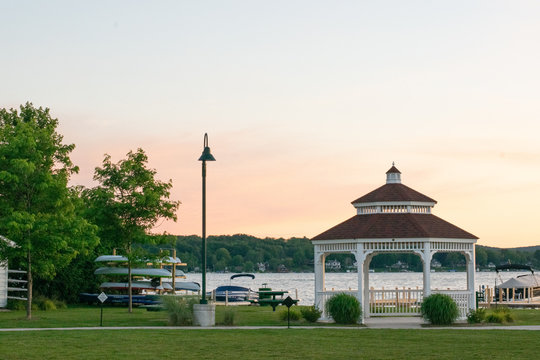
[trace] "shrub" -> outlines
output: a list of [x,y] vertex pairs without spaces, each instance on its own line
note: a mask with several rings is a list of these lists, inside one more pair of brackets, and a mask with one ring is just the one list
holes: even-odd
[[57,310],[57,308],[55,304],[52,300],[48,299],[44,299],[39,305],[40,310],[48,311],[53,310]]
[[288,311],[290,312],[290,317],[288,318],[292,321],[297,321],[301,319],[301,313],[296,310],[292,308],[288,309],[290,310],[282,310],[279,313],[279,318],[284,321],[287,321],[288,317]]
[[302,316],[305,320],[309,322],[314,323],[319,319],[322,313],[315,305],[311,305],[313,306],[305,307],[301,307],[300,310]]
[[471,324],[480,323],[484,321],[486,317],[486,310],[483,308],[479,308],[475,310],[470,310],[468,314],[467,315],[467,322]]
[[359,301],[356,297],[343,293],[332,296],[326,303],[325,307],[328,314],[333,318],[336,323],[343,324],[353,324],[357,323],[362,313]]
[[163,296],[161,299],[164,306],[167,311],[168,315],[168,324],[171,326],[175,326],[192,325],[193,321],[193,305],[198,302],[198,297],[192,296]]
[[487,322],[494,323],[514,322],[514,317],[509,308],[505,307],[497,307],[492,310],[490,314],[487,315],[486,320]]
[[57,309],[66,309],[67,307],[66,302],[61,300],[55,299],[53,299],[54,305],[55,305]]
[[234,325],[235,313],[235,311],[230,308],[226,308],[223,312],[223,316],[222,320],[221,325],[225,325],[230,326]]
[[421,312],[424,318],[434,325],[448,325],[453,323],[459,315],[459,310],[456,304],[450,296],[443,294],[434,294],[425,298],[421,306]]
[[16,310],[14,311],[21,310],[25,310],[26,308],[26,301],[9,299],[7,301],[7,309],[12,310]]

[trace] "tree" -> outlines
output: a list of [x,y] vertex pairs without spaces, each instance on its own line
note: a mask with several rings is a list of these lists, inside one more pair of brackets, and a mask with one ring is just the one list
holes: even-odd
[[0,233],[16,243],[9,256],[17,259],[20,264],[26,267],[28,274],[27,318],[31,319],[34,278],[49,279],[53,278],[58,270],[68,265],[79,253],[83,253],[97,245],[96,228],[81,216],[79,190],[67,187],[70,176],[79,170],[72,163],[69,156],[74,148],[74,144],[63,144],[63,137],[57,132],[58,120],[51,117],[48,109],[36,108],[30,103],[20,106],[20,111],[0,109]]
[[94,178],[100,185],[84,192],[89,206],[89,215],[100,228],[99,233],[101,240],[109,249],[116,248],[123,250],[128,259],[128,274],[129,312],[132,312],[132,286],[131,269],[136,257],[133,251],[133,245],[153,243],[156,237],[148,236],[148,232],[153,228],[159,219],[170,219],[177,221],[176,211],[180,203],[176,201],[169,200],[172,181],[164,182],[155,179],[156,171],[147,167],[148,157],[140,147],[136,152],[129,151],[126,159],[122,159],[117,163],[112,163],[111,156],[106,154],[102,166],[95,169]]

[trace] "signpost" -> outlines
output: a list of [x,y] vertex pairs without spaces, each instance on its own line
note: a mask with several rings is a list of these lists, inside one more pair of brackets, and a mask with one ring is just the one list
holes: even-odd
[[103,304],[106,300],[109,297],[103,292],[97,297],[101,304],[101,311],[100,322],[100,326],[103,326]]
[[294,301],[290,296],[287,296],[282,302],[283,305],[287,306],[288,310],[288,314],[287,318],[288,322],[288,328],[290,328],[290,307],[296,303],[295,299]]

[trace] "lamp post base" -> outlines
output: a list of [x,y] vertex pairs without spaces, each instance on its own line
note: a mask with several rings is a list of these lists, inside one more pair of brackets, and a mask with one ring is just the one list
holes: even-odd
[[195,326],[208,327],[215,326],[215,304],[193,304],[193,323]]

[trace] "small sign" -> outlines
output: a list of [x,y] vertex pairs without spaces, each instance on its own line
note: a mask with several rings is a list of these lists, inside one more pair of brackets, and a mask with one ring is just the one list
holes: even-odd
[[290,296],[286,296],[288,297],[286,298],[282,301],[282,304],[288,307],[289,308],[296,303]]
[[103,292],[97,297],[100,302],[103,303],[107,300],[108,296]]

